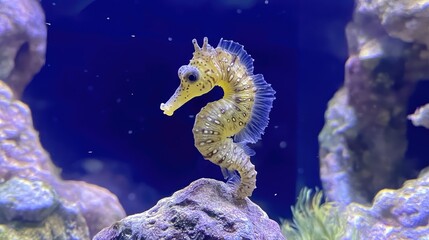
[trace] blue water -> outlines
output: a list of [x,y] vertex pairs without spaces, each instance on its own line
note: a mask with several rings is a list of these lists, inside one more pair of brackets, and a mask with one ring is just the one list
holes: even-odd
[[118,195],[128,214],[141,212],[153,206],[160,198],[168,196],[197,179],[204,177],[223,180],[219,167],[205,160],[194,146],[192,130],[194,117],[207,102],[218,99],[221,95],[220,89],[191,101],[176,112],[173,117],[164,116],[158,106],[167,100],[178,86],[177,68],[188,63],[193,51],[191,41],[194,37],[201,43],[203,37],[208,36],[210,44],[216,46],[220,38],[237,41],[242,44],[255,60],[255,73],[262,73],[277,92],[270,123],[261,142],[252,147],[258,153],[252,159],[258,172],[256,189],[251,199],[257,203],[275,220],[290,216],[290,207],[295,201],[297,189],[303,186],[320,186],[318,171],[318,150],[317,135],[323,125],[323,115],[327,102],[343,81],[344,72],[343,67],[348,53],[343,29],[352,16],[353,1],[349,0],[333,1],[269,0],[238,1],[132,0],[96,0],[82,9],[67,11],[70,0],[47,1],[43,0],[48,30],[47,64],[26,89],[23,99],[31,106],[35,127],[39,130],[43,146],[49,151],[55,164],[61,168],[65,179],[80,179],[105,186]]

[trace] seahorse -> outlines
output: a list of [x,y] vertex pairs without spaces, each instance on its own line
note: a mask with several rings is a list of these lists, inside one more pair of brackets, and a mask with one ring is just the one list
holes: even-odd
[[[196,115],[193,130],[195,145],[204,158],[220,166],[226,178],[232,179],[235,187],[234,196],[239,199],[250,197],[256,187],[256,169],[249,159],[255,152],[246,144],[258,142],[269,122],[269,116],[275,96],[275,90],[266,82],[261,74],[253,74],[253,60],[241,44],[231,41],[221,39],[216,49],[208,44],[208,40],[205,36],[202,47],[199,46],[196,39],[192,40],[194,50],[193,57],[188,65],[181,66],[177,72],[181,83],[175,92],[166,103],[162,103],[160,107],[166,115],[170,116],[185,103],[198,96],[208,93],[216,86],[220,86],[223,90],[224,95],[220,100],[209,103]],[[236,171],[241,177],[236,177]]]

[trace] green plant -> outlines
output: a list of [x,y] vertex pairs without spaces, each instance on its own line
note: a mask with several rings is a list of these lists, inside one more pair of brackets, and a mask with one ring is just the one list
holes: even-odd
[[[311,190],[307,188],[303,188],[300,193],[297,200],[296,205],[292,207],[293,222],[287,221],[282,221],[282,234],[289,240],[338,240],[345,236],[347,224],[345,217],[341,215],[339,205],[334,202],[328,202],[326,201],[322,203],[323,197],[323,192],[317,189],[313,195]],[[357,239],[357,235],[353,234],[352,239]]]

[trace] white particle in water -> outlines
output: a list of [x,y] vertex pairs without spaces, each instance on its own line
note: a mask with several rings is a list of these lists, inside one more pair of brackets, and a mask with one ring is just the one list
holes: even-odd
[[173,40],[172,37],[168,37],[168,41],[172,42],[171,41]]
[[104,165],[103,162],[97,159],[87,159],[82,163],[82,167],[89,173],[94,173],[99,172],[103,169]]
[[56,2],[52,2],[52,6],[56,6]]
[[89,150],[88,153],[91,154],[94,152],[91,150]]
[[128,194],[128,198],[131,202],[132,201],[136,199],[136,194],[135,193],[132,193]]
[[242,11],[241,9],[237,9],[236,11],[239,15],[240,13],[241,15]]
[[106,17],[107,20],[110,20],[110,17]]
[[281,141],[279,145],[281,149],[282,148],[283,149],[287,147],[287,145],[286,141]]
[[192,115],[189,115],[189,118],[194,118],[196,116]]
[[268,4],[270,2],[267,0],[265,0],[265,4]]
[[50,22],[46,22],[47,27],[48,26],[51,26],[51,23]]
[[132,33],[131,37],[134,38],[137,36],[133,34]]
[[130,130],[129,129],[128,134],[133,134],[133,132],[134,131]]

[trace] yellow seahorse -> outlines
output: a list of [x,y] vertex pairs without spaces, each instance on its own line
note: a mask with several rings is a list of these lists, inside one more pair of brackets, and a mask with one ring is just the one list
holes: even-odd
[[173,115],[174,111],[193,98],[207,93],[216,86],[220,86],[224,92],[223,98],[217,101],[209,103],[197,114],[193,130],[196,148],[200,151],[204,158],[220,166],[225,177],[234,178],[236,170],[239,174],[242,181],[236,186],[235,196],[240,199],[250,196],[256,187],[256,173],[254,165],[250,161],[250,157],[255,153],[245,144],[257,142],[261,137],[269,121],[269,113],[272,107],[275,92],[270,85],[266,82],[261,74],[253,75],[253,60],[244,49],[242,45],[235,42],[221,39],[216,49],[208,44],[208,39],[204,38],[201,49],[196,40],[192,40],[195,50],[189,64],[179,68],[178,73],[180,80],[180,86],[166,103],[162,103],[160,108],[168,116]]

